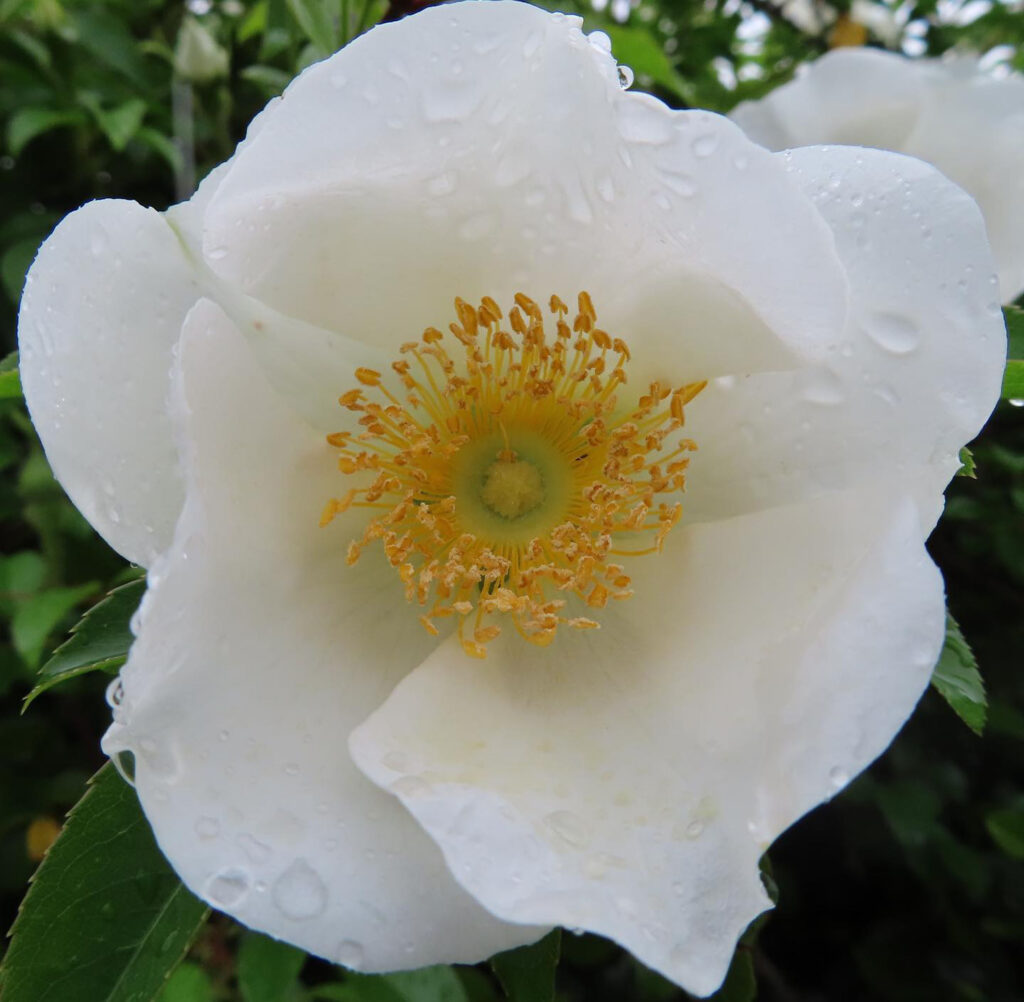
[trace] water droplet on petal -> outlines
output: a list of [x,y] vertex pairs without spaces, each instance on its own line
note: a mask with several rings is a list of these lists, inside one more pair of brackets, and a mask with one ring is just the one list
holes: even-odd
[[619,65],[617,68],[619,82],[622,89],[627,89],[632,86],[635,78],[633,70],[629,66]]
[[247,833],[242,833],[236,840],[238,844],[253,863],[261,863],[266,861],[271,855],[271,850],[269,846]]
[[869,339],[886,352],[896,355],[908,355],[916,349],[920,341],[920,330],[914,321],[907,317],[899,314],[883,312],[877,312],[870,317],[865,327],[865,332]]
[[845,391],[841,380],[838,375],[826,368],[817,368],[808,371],[803,377],[801,395],[806,401],[821,405],[829,406],[841,403],[845,397]]
[[567,844],[573,847],[580,847],[585,845],[589,839],[583,820],[571,812],[563,810],[559,810],[545,815],[544,822],[547,828]]
[[702,158],[710,157],[718,147],[719,139],[718,135],[714,133],[707,133],[696,138],[692,144],[692,150],[695,156]]
[[840,767],[836,766],[831,769],[828,774],[829,781],[835,790],[839,790],[848,784],[850,778],[848,773]]
[[116,709],[122,705],[124,697],[124,687],[121,678],[117,677],[106,687],[106,701],[111,708]]
[[361,944],[353,940],[344,940],[339,945],[336,955],[336,962],[350,969],[357,971],[361,969],[365,961],[365,951]]
[[220,907],[230,907],[239,903],[248,892],[250,884],[249,875],[244,871],[235,869],[222,871],[214,876],[207,885],[206,895],[213,904]]
[[272,897],[275,904],[286,917],[299,921],[316,917],[324,912],[327,902],[327,889],[319,876],[305,860],[298,859],[275,882],[272,889]]
[[688,824],[686,828],[686,836],[690,839],[695,839],[700,837],[703,833],[705,829],[704,821],[696,820]]
[[610,37],[604,31],[593,31],[587,35],[588,40],[592,46],[600,52],[609,53],[611,52],[612,45]]
[[220,823],[218,819],[209,816],[205,816],[198,819],[195,825],[195,830],[198,836],[202,839],[208,839],[215,838],[220,832]]

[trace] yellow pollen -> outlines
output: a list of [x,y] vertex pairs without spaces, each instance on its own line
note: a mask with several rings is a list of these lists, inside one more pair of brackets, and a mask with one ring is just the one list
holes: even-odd
[[486,472],[481,498],[486,505],[497,514],[510,520],[515,519],[537,508],[544,499],[543,480],[535,465],[528,462],[496,460]]
[[484,658],[487,644],[500,634],[503,616],[532,644],[549,644],[560,626],[593,630],[599,622],[575,612],[595,610],[632,595],[631,580],[619,558],[657,552],[681,515],[680,501],[693,440],[668,438],[684,425],[684,407],[704,388],[704,381],[675,387],[655,381],[625,404],[629,350],[622,340],[599,328],[591,296],[581,291],[575,317],[557,295],[548,300],[548,327],[540,305],[520,292],[506,318],[490,296],[475,307],[457,297],[448,335],[433,327],[401,348],[402,357],[392,364],[393,378],[368,368],[355,370],[360,387],[341,394],[338,403],[355,417],[351,428],[326,436],[351,486],[325,504],[319,523],[325,527],[350,509],[367,509],[369,517],[360,537],[348,542],[347,563],[356,564],[366,546],[379,542],[404,586],[407,599],[421,607],[420,621],[431,635],[440,633],[436,621],[455,616],[465,652]]

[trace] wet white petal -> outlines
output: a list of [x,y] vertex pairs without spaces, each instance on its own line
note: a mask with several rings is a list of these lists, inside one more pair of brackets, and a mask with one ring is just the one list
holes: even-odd
[[833,794],[885,747],[924,689],[943,638],[942,579],[924,551],[914,505],[879,492],[853,492],[806,504],[678,530],[661,559],[637,564],[637,600],[621,604],[597,632],[557,640],[552,647],[525,655],[519,642],[498,646],[485,662],[472,661],[451,640],[411,674],[352,737],[352,753],[369,777],[397,794],[441,846],[455,877],[495,913],[510,919],[586,928],[614,938],[645,962],[694,993],[708,994],[722,981],[738,934],[769,903],[758,879],[757,860],[769,842],[803,812]]
[[293,417],[262,376],[236,328],[218,307],[204,299],[189,315],[182,338],[175,411],[180,424],[188,500],[170,549],[153,567],[131,657],[122,674],[123,694],[103,746],[108,752],[133,751],[137,791],[162,849],[186,884],[204,899],[255,927],[335,961],[366,970],[409,968],[437,962],[473,961],[538,937],[546,930],[511,925],[495,920],[454,883],[436,848],[392,797],[379,791],[355,769],[346,751],[347,731],[385,698],[394,683],[423,658],[433,644],[414,618],[390,614],[403,602],[399,581],[382,559],[355,576],[345,566],[346,526],[317,527],[319,511],[338,477],[324,437]]
[[1018,75],[999,78],[982,71],[977,60],[962,56],[947,60],[911,59],[873,49],[843,48],[824,55],[794,81],[775,90],[761,101],[742,103],[731,115],[754,140],[772,149],[834,143],[889,149],[926,159],[969,192],[982,209],[998,266],[1002,301],[1009,302],[1024,290],[1024,80]]

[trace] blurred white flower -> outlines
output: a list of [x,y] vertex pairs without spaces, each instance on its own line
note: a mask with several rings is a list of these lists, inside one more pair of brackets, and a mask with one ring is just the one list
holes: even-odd
[[752,139],[774,150],[817,144],[845,144],[897,151],[927,160],[971,194],[982,210],[997,263],[1002,301],[1011,301],[1024,291],[1024,78],[1017,75],[999,77],[981,70],[975,58],[962,55],[946,59],[913,59],[873,49],[842,49],[828,53],[760,101],[741,103],[730,115]]
[[31,268],[19,321],[27,402],[56,474],[80,509],[115,548],[150,571],[104,748],[134,755],[136,788],[162,848],[189,888],[245,923],[354,968],[382,970],[480,959],[562,924],[610,936],[690,991],[708,994],[720,983],[742,929],[769,903],[758,874],[758,857],[781,830],[842,787],[886,747],[924,690],[944,636],[943,582],[924,549],[962,445],[976,433],[997,398],[1005,343],[982,221],[973,202],[928,165],[881,152],[815,148],[770,155],[725,119],[626,91],[604,36],[584,37],[578,21],[515,2],[449,4],[374,30],[302,75],[256,119],[232,160],[212,173],[192,200],[161,214],[124,200],[91,203],[65,219]]

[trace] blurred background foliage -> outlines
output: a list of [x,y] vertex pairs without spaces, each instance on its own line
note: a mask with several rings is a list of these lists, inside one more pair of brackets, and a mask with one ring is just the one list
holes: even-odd
[[[950,488],[946,515],[929,545],[946,578],[951,608],[977,655],[991,695],[985,736],[974,736],[932,691],[884,758],[833,802],[816,810],[775,843],[769,864],[779,895],[778,909],[748,934],[719,999],[775,1002],[860,1000],[1018,1002],[1024,995],[1024,410],[1003,403],[975,447],[978,479],[958,478]],[[188,0],[0,0],[0,356],[15,348],[16,311],[24,274],[40,242],[64,213],[95,197],[127,197],[161,209],[190,193],[198,177],[230,155],[252,116],[298,72],[379,21],[415,11],[419,0]],[[102,758],[98,743],[108,717],[100,674],[71,680],[20,711],[38,669],[77,618],[112,587],[138,575],[100,541],[54,483],[14,383],[0,379],[0,927],[9,928],[30,875]],[[636,71],[636,84],[675,105],[725,110],[786,80],[801,63],[840,43],[868,44],[935,56],[957,46],[982,53],[995,72],[1024,69],[1024,4],[978,0],[904,0],[900,4],[851,0],[598,0],[574,9],[611,36],[617,57]],[[487,966],[373,978],[350,975],[214,916],[166,987],[162,1002],[337,1000],[352,1002],[484,1002],[500,998],[499,981]],[[685,996],[614,945],[596,937],[565,935],[557,979],[560,1000],[656,1002]]]

